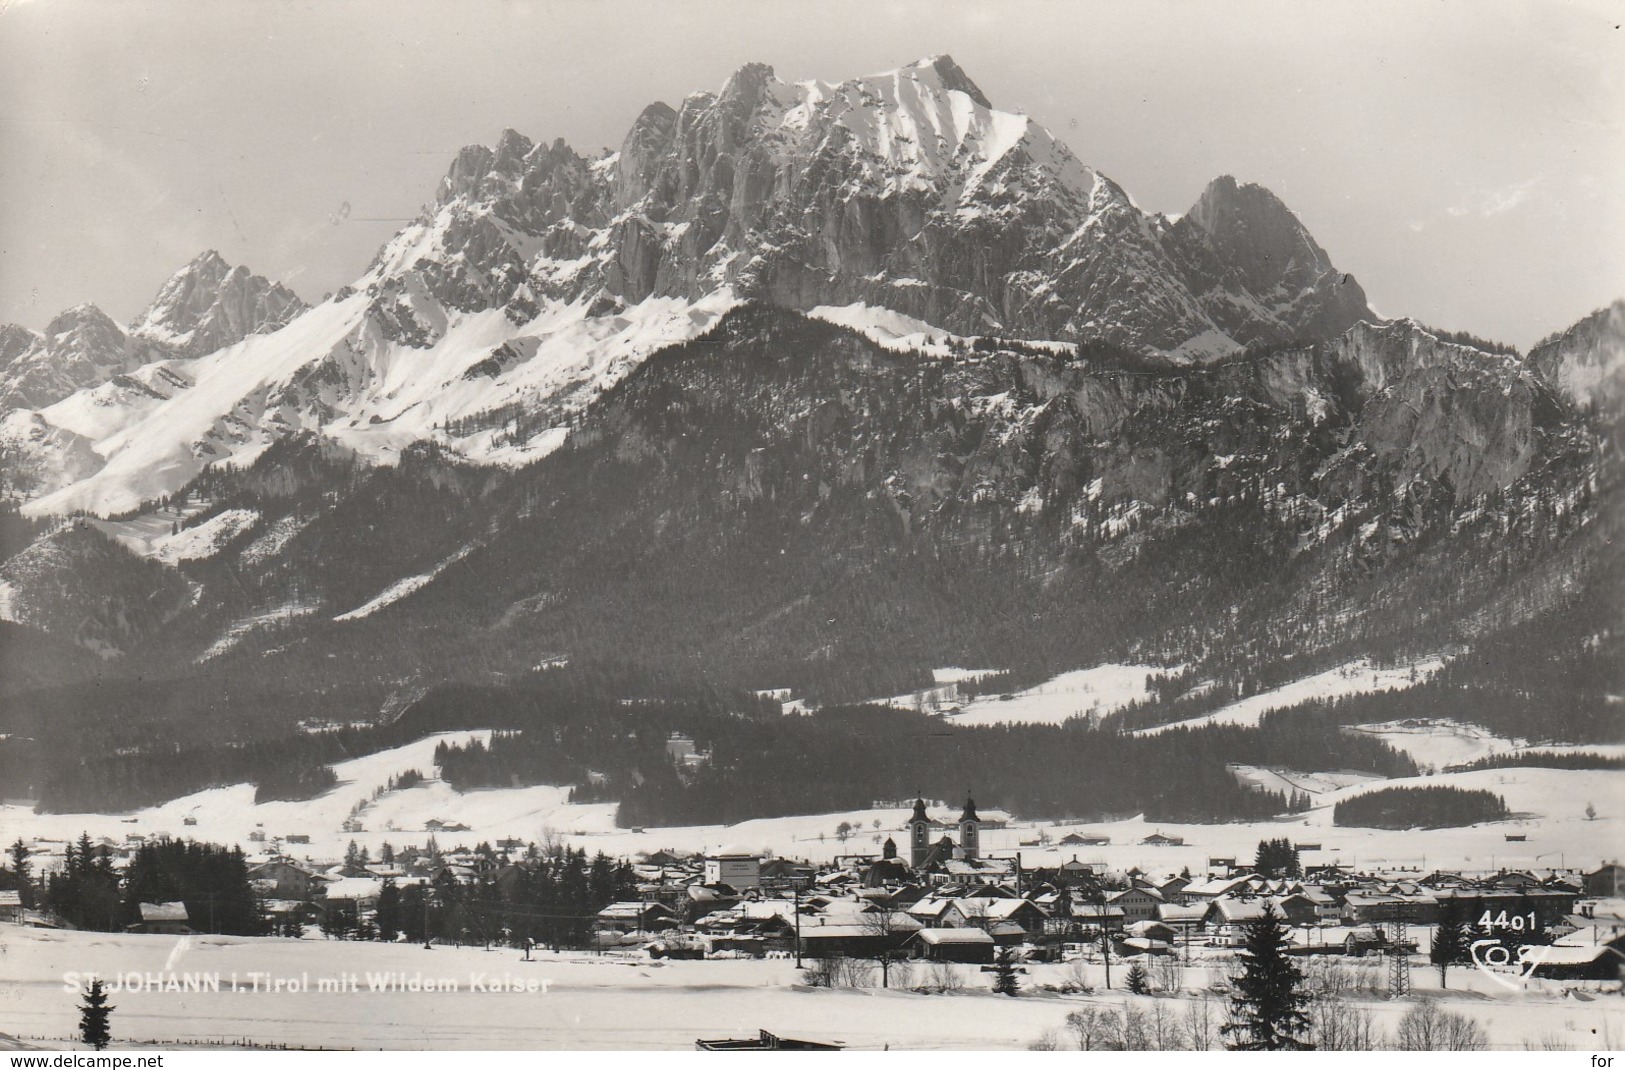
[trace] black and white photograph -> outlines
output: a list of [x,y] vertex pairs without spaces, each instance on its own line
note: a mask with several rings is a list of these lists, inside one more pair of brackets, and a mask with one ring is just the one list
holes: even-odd
[[123,1068],[251,1051],[1161,1052],[1492,1051],[1594,1069],[1625,1048],[1625,238],[1625,4],[1615,0],[687,0],[0,0],[0,1048],[16,1068],[104,1050]]

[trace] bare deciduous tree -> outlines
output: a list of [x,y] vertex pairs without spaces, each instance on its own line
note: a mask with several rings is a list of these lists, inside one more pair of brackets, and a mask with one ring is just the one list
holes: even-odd
[[1186,1038],[1191,1050],[1200,1051],[1210,1051],[1217,1037],[1217,1023],[1211,998],[1205,993],[1187,1002],[1184,1019],[1184,1027]]
[[1481,1025],[1475,1020],[1464,1015],[1442,1010],[1434,999],[1424,999],[1411,1008],[1400,1021],[1395,1035],[1395,1046],[1398,1050],[1413,1051],[1483,1051],[1487,1045],[1487,1036]]
[[1165,995],[1175,995],[1182,989],[1184,970],[1177,956],[1171,954],[1154,957],[1151,973],[1153,987],[1157,993]]

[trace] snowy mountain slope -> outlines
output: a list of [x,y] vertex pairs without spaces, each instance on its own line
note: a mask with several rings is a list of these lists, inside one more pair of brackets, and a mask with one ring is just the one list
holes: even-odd
[[1294,216],[1268,192],[1220,179],[1177,224],[1143,214],[1122,190],[1027,117],[997,109],[948,56],[891,71],[840,83],[782,83],[761,63],[740,67],[716,93],[692,93],[678,109],[654,103],[637,119],[618,152],[596,160],[506,130],[493,149],[474,145],[459,152],[424,213],[387,242],[358,281],[309,313],[285,290],[205,252],[170,280],[129,333],[85,308],[42,338],[13,328],[0,341],[0,354],[11,354],[1,386],[49,426],[91,441],[106,465],[86,479],[83,448],[70,465],[49,432],[18,441],[41,474],[30,513],[126,511],[175,490],[206,464],[245,460],[268,441],[294,431],[316,431],[385,463],[413,442],[431,438],[471,461],[517,466],[555,449],[571,413],[659,346],[695,336],[737,301],[763,301],[799,309],[867,305],[939,331],[1066,341],[1103,340],[1179,362],[1218,357],[1245,342],[1334,333],[1371,316],[1356,285],[1337,272]]
[[1423,681],[1443,667],[1445,659],[1437,657],[1394,668],[1377,668],[1364,659],[1340,666],[1237,701],[1212,713],[1190,720],[1138,730],[1135,735],[1152,736],[1169,730],[1211,724],[1257,725],[1265,713],[1298,705],[1307,701],[1407,688]]
[[[81,509],[99,513],[126,511],[177,489],[209,463],[245,463],[275,439],[295,431],[316,431],[376,462],[388,463],[410,443],[435,438],[474,460],[514,464],[537,460],[560,441],[557,435],[510,440],[496,434],[508,421],[499,415],[483,426],[477,418],[506,407],[555,408],[562,426],[568,413],[610,385],[657,345],[698,334],[732,303],[726,292],[694,305],[656,297],[613,316],[590,317],[582,304],[552,304],[518,327],[499,310],[444,313],[434,344],[420,348],[388,337],[373,316],[367,295],[354,293],[307,312],[274,335],[256,335],[187,365],[192,384],[161,400],[146,394],[130,405],[98,408],[96,402],[111,386],[75,396],[39,416],[91,431],[109,432],[93,444],[106,463],[93,474],[28,504],[30,515],[54,515]],[[444,431],[447,424],[472,417],[476,422],[469,434],[456,438]]]

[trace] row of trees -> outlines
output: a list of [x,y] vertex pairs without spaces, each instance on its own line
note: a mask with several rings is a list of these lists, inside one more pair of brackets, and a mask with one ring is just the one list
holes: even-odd
[[[725,715],[657,704],[606,706],[592,723],[567,723],[538,712],[534,727],[494,735],[488,744],[443,744],[436,758],[446,779],[460,788],[539,783],[575,783],[578,801],[619,800],[618,821],[623,827],[709,823],[866,807],[873,799],[893,797],[902,783],[945,798],[973,783],[989,803],[1017,811],[1095,819],[1142,812],[1153,820],[1223,821],[1269,817],[1302,805],[1304,800],[1240,785],[1228,766],[1240,762],[1302,768],[1359,768],[1390,777],[1414,773],[1410,760],[1370,737],[1346,734],[1325,721],[1267,718],[1257,727],[1217,726],[1170,730],[1153,738],[1132,736],[1075,721],[1062,725],[951,726],[934,717],[883,707],[827,707],[807,717]],[[667,758],[663,746],[669,732],[680,729],[711,755],[708,761],[679,768]],[[598,775],[592,785],[582,782],[588,768]]]
[[160,839],[139,846],[123,874],[114,868],[108,847],[97,845],[85,834],[67,848],[63,868],[39,882],[32,872],[26,845],[20,838],[8,848],[9,870],[0,871],[0,880],[19,889],[24,907],[47,910],[80,929],[117,931],[141,920],[141,903],[183,902],[187,907],[189,926],[200,931],[247,935],[263,932],[261,902],[248,877],[245,857],[240,849],[190,841]]
[[445,874],[430,884],[400,885],[386,878],[371,916],[362,915],[353,902],[329,905],[321,920],[322,932],[330,938],[468,944],[578,948],[588,946],[596,914],[610,903],[636,898],[636,876],[627,862],[613,860],[601,852],[589,858],[584,850],[564,847],[512,869],[506,880],[479,879],[463,882]]
[[1504,819],[1510,814],[1502,796],[1483,789],[1465,789],[1447,786],[1381,788],[1339,801],[1333,808],[1334,825],[1392,829],[1456,827]]

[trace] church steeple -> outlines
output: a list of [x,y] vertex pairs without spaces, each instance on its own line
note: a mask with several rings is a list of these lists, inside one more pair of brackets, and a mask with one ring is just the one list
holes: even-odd
[[930,850],[930,819],[926,812],[924,798],[917,798],[915,802],[913,812],[908,821],[909,840],[911,851],[911,865],[916,869],[922,867]]
[[977,860],[979,853],[979,829],[980,821],[972,798],[968,797],[958,823],[960,832],[959,851],[961,857],[968,861]]

